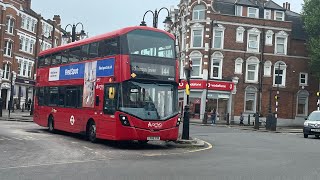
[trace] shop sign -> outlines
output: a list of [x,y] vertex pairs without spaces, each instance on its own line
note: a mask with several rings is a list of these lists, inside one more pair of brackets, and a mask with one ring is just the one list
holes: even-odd
[[[214,81],[208,81],[208,82],[204,80],[191,80],[190,83],[190,89],[206,89],[206,85],[209,91],[210,90],[227,91],[231,91],[234,89],[234,85],[232,82]],[[184,80],[179,83],[179,89],[185,89],[186,87],[187,82]]]

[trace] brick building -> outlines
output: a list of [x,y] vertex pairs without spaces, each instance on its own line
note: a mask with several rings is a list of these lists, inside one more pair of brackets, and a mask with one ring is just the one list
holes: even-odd
[[61,29],[60,22],[61,21],[60,16],[56,15],[54,16],[53,20],[45,20],[42,16],[31,9],[31,0],[2,0],[0,3],[1,10],[0,17],[0,48],[2,52],[0,55],[0,66],[3,71],[0,94],[3,101],[3,108],[8,108],[8,106],[11,94],[11,87],[10,83],[12,72],[16,72],[16,78],[13,90],[13,99],[16,104],[15,108],[21,108],[29,98],[32,99],[33,88],[35,83],[34,79],[35,61],[37,54],[41,51],[61,44],[62,34],[63,30]]
[[[254,0],[181,0],[177,9],[171,11],[174,22],[171,31],[178,37],[180,66],[181,70],[180,75],[181,79],[185,79],[183,66],[191,60],[193,68],[191,75],[191,83],[190,106],[192,118],[202,120],[206,111],[217,107],[220,120],[225,120],[227,115],[237,123],[241,112],[246,116],[260,112],[261,119],[265,118],[269,111],[276,112],[275,94],[279,93],[278,116],[278,125],[291,125],[302,124],[308,113],[316,109],[317,98],[316,93],[319,87],[318,81],[313,77],[308,68],[309,59],[306,48],[306,35],[303,29],[303,23],[299,14],[290,10],[290,3],[285,3],[281,6],[272,1]],[[180,84],[179,97],[179,103],[181,110],[186,103],[185,83],[183,80]]]

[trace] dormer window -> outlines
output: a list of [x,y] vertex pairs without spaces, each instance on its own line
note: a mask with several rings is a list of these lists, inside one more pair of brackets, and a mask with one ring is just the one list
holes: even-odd
[[242,6],[236,5],[235,8],[235,16],[242,16],[243,8]]
[[248,8],[248,17],[254,18],[258,18],[259,10],[257,8],[249,7]]
[[280,11],[275,11],[275,14],[274,19],[280,21],[284,21],[284,12]]
[[193,9],[193,20],[204,20],[205,18],[205,6],[203,5],[196,5]]
[[269,9],[265,9],[264,12],[264,18],[267,19],[271,19],[271,10]]

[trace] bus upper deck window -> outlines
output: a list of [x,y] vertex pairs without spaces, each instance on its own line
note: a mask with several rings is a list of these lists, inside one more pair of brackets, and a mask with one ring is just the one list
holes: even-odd
[[45,56],[45,64],[43,65],[47,66],[50,66],[51,64],[51,56],[47,56],[46,58]]

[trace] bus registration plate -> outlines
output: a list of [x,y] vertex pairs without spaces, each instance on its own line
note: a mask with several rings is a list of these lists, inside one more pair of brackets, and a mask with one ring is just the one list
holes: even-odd
[[159,141],[160,139],[160,137],[156,137],[152,136],[153,137],[147,137],[147,140],[154,141]]

